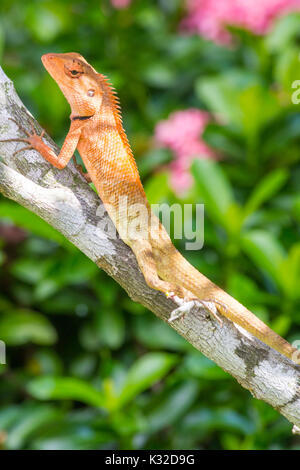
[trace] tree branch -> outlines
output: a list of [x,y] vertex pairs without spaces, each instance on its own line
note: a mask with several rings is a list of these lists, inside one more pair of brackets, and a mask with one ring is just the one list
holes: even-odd
[[[14,151],[24,146],[21,142],[0,143],[0,193],[24,206],[48,222],[119,283],[134,301],[141,303],[163,320],[167,321],[172,311],[177,305],[160,293],[149,288],[145,282],[132,251],[119,239],[111,240],[98,225],[108,220],[108,216],[104,213],[101,201],[71,163],[63,171],[57,170],[48,164],[36,151],[28,150],[13,156]],[[225,318],[222,326],[210,318],[203,309],[195,308],[182,319],[174,322],[170,325],[190,343],[231,375],[256,398],[266,401],[294,424],[294,432],[299,432],[300,424],[300,367]],[[13,85],[0,68],[0,139],[19,137],[18,127],[8,119],[12,117],[30,131],[30,120],[40,127],[33,119],[16,94]],[[45,139],[54,150],[59,150],[47,135]]]

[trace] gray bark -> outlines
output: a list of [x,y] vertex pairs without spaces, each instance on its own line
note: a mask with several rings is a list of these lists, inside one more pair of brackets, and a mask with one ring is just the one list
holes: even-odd
[[[28,150],[13,156],[15,151],[25,145],[21,143],[0,143],[0,192],[38,215],[59,231],[72,243],[119,283],[133,300],[145,306],[163,321],[167,321],[171,313],[177,306],[174,302],[158,292],[151,289],[146,284],[131,250],[119,239],[111,240],[100,227],[109,219],[105,213],[100,199],[79,174],[72,162],[62,171],[55,169],[42,158],[36,151]],[[174,329],[196,348],[230,374],[257,399],[263,400],[275,408],[294,425],[293,432],[299,433],[300,423],[300,367],[225,318],[222,325],[208,316],[206,311],[200,308],[193,308],[185,317],[170,324]],[[0,68],[0,139],[22,137],[18,128],[8,117],[14,118],[30,131],[30,121],[35,123],[36,129],[40,127],[23,105],[16,93],[12,83]],[[49,137],[45,135],[45,139],[57,153],[58,148]]]

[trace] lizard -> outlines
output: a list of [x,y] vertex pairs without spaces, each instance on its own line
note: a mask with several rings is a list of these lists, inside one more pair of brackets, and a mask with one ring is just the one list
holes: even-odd
[[[58,156],[43,140],[44,131],[38,136],[32,124],[32,131],[28,132],[19,126],[26,134],[25,138],[5,140],[26,142],[26,147],[19,150],[34,149],[59,170],[65,168],[77,148],[88,173],[84,173],[86,180],[93,182],[100,197],[121,238],[133,251],[140,269],[148,286],[163,293],[174,300],[177,305],[170,318],[170,322],[180,318],[194,305],[202,306],[220,321],[223,316],[245,329],[261,341],[292,360],[297,350],[240,303],[202,274],[185,259],[173,244],[167,232],[157,217],[153,215],[143,187],[130,145],[123,127],[119,101],[115,90],[106,76],[99,73],[78,53],[49,53],[42,56],[42,63],[48,72],[56,82],[70,105],[71,110],[69,130]],[[128,207],[144,207],[147,217],[137,236],[132,236],[128,228],[128,222],[135,222],[134,212],[129,216]],[[120,202],[120,198],[125,198],[128,203],[123,206]],[[155,221],[154,228],[149,223],[149,218]]]

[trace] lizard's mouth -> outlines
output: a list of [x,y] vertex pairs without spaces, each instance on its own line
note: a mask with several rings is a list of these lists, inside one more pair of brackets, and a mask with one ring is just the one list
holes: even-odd
[[46,69],[50,74],[52,77],[52,75],[55,70],[56,63],[60,60],[61,60],[59,54],[49,53],[48,54],[44,54],[41,58],[43,64]]

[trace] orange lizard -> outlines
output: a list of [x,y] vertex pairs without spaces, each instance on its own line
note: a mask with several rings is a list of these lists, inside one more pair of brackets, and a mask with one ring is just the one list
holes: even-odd
[[[237,301],[196,270],[175,248],[163,226],[152,213],[143,188],[132,152],[122,125],[118,99],[114,90],[105,76],[96,72],[81,55],[74,53],[58,54],[50,53],[41,57],[44,66],[59,86],[71,107],[71,126],[58,156],[43,140],[43,132],[39,137],[34,130],[23,139],[8,139],[27,142],[27,148],[36,149],[46,160],[59,169],[63,169],[68,163],[77,148],[82,158],[88,173],[85,177],[93,182],[115,226],[124,242],[131,247],[146,281],[149,286],[172,297],[179,307],[174,310],[170,320],[175,320],[188,311],[191,306],[198,303],[219,319],[217,312],[239,325],[259,339],[292,360],[297,350]],[[132,237],[128,230],[128,221],[135,222],[134,210],[130,217],[127,210],[132,207],[142,207],[150,217],[146,218],[138,236]],[[127,206],[120,203],[120,197],[127,198]],[[154,230],[150,224],[151,217],[156,223]]]

